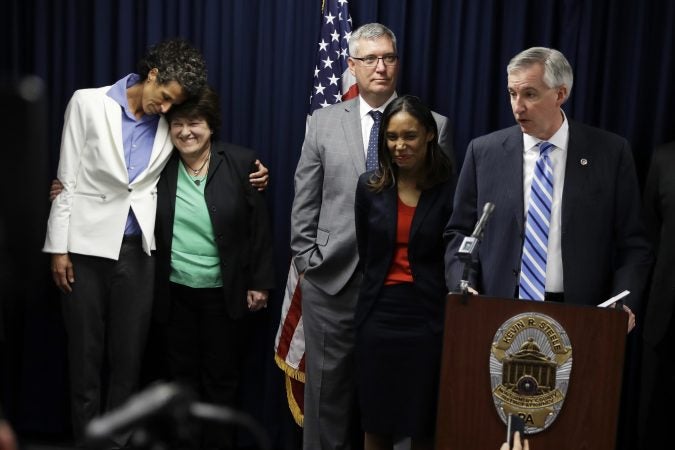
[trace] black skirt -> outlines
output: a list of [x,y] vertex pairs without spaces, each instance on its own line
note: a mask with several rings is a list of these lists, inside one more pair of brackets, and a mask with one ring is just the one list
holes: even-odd
[[[430,317],[430,312],[424,308],[420,299],[423,294],[411,283],[384,286],[368,316],[358,329],[355,353],[357,393],[361,412],[362,427],[365,432],[405,437],[428,437],[434,435],[442,340],[442,332],[433,332],[429,322],[442,323],[444,317]],[[443,329],[436,325],[435,330]]]

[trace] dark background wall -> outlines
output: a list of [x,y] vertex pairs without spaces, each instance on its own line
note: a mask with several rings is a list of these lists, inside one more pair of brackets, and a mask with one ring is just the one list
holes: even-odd
[[[74,89],[111,84],[132,70],[147,46],[167,37],[184,36],[204,52],[209,67],[209,81],[221,95],[224,139],[256,149],[272,174],[267,196],[273,219],[279,286],[283,286],[289,258],[289,218],[293,192],[293,174],[301,149],[320,23],[321,0],[274,1],[270,0],[4,0],[0,28],[0,70],[5,78],[32,73],[44,79],[46,109],[44,145],[21,145],[22,141],[4,148],[5,171],[11,171],[17,182],[2,186],[4,216],[24,220],[12,214],[8,199],[11,191],[42,212],[46,201],[46,182],[55,174],[64,108]],[[675,139],[675,91],[673,87],[675,44],[675,2],[663,0],[350,0],[349,5],[354,27],[374,20],[386,24],[398,35],[401,64],[398,92],[418,94],[437,111],[448,116],[454,124],[457,160],[461,163],[470,138],[513,124],[506,88],[505,66],[510,58],[523,48],[538,45],[560,48],[576,69],[572,96],[565,109],[569,117],[622,134],[631,142],[640,178],[644,178],[653,146]],[[9,295],[3,288],[1,303],[5,313],[5,341],[0,346],[0,395],[17,428],[26,432],[57,433],[67,430],[67,412],[64,340],[56,293],[51,289],[46,258],[36,245],[23,249],[21,264],[10,264],[32,289]],[[284,439],[285,404],[280,376],[272,360],[272,348],[282,297],[277,292],[269,309],[250,322],[254,333],[241,404],[262,421],[275,439]],[[2,135],[39,132],[40,120],[11,109],[2,115]],[[13,152],[32,154],[28,161],[42,161],[47,169],[33,172],[30,162],[16,168]],[[630,362],[627,379],[635,376],[635,365]],[[628,345],[635,349],[639,335],[634,335]],[[634,393],[628,391],[626,398],[633,402]]]

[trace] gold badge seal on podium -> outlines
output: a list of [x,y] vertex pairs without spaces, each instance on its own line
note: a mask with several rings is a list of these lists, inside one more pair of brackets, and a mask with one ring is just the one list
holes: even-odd
[[533,434],[548,428],[555,420],[563,405],[567,391],[572,367],[572,348],[568,335],[558,322],[544,314],[529,312],[512,317],[501,325],[494,337],[490,355],[490,376],[494,403],[498,413],[506,425],[508,414],[516,414],[522,417],[525,423],[525,434]]

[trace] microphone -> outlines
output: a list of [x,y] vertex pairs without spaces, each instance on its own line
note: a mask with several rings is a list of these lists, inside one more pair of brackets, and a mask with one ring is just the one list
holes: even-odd
[[483,208],[483,212],[480,218],[475,227],[471,236],[475,238],[480,239],[482,236],[483,231],[486,224],[495,207],[494,203],[486,202]]
[[465,237],[462,242],[457,252],[458,256],[461,257],[467,258],[473,255],[475,249],[482,236],[485,227],[495,207],[494,203],[486,202],[483,208],[483,212],[480,218],[476,224],[471,236]]
[[495,207],[493,203],[487,201],[484,205],[482,215],[476,224],[471,236],[464,237],[464,238],[456,254],[458,259],[463,262],[463,273],[459,285],[459,289],[461,293],[466,294],[468,293],[469,283],[469,271],[474,253],[482,236],[485,227]]
[[221,425],[239,426],[250,432],[262,450],[268,450],[272,448],[265,431],[252,417],[228,407],[196,402],[196,395],[189,387],[174,383],[162,383],[150,387],[132,397],[118,408],[90,421],[86,428],[87,442],[95,448],[99,448],[132,430],[130,441],[132,448],[159,450],[174,448],[177,443],[181,445],[199,437],[199,428],[195,426],[202,422],[209,422]]
[[86,427],[86,437],[93,442],[98,442],[120,433],[160,415],[167,414],[175,414],[181,410],[188,411],[189,405],[193,400],[192,392],[175,384],[165,383],[150,388],[132,397],[120,407],[102,416],[91,420]]

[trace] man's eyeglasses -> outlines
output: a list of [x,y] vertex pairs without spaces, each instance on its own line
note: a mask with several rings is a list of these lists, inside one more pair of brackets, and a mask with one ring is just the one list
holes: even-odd
[[398,56],[394,54],[388,54],[390,55],[379,56],[369,55],[361,58],[357,57],[350,57],[353,59],[361,61],[363,65],[367,67],[371,67],[376,66],[379,62],[379,60],[382,60],[385,66],[390,66],[395,65],[398,59]]

